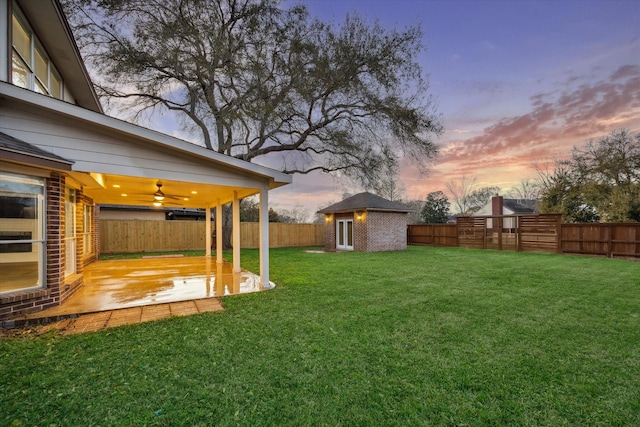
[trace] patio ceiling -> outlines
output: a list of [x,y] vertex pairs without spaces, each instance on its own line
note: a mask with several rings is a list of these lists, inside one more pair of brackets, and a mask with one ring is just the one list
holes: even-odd
[[162,182],[161,190],[166,197],[159,202],[161,207],[172,208],[206,208],[220,203],[224,204],[230,202],[234,199],[234,190],[240,199],[259,193],[259,189],[216,185],[212,184],[179,181],[164,179],[160,176],[148,178],[107,174],[90,174],[71,172],[70,174],[73,179],[83,186],[83,192],[90,197],[98,204],[130,205],[135,206],[158,207],[153,202],[158,202],[154,197],[154,193],[158,190],[157,183]]

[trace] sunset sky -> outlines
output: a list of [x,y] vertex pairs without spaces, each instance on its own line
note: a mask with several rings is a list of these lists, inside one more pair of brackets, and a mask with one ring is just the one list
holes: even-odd
[[[614,129],[623,128],[640,133],[640,0],[300,0],[307,5],[312,15],[328,22],[342,22],[348,13],[355,12],[371,22],[378,21],[384,27],[402,29],[409,25],[421,24],[426,50],[420,55],[420,62],[430,81],[430,91],[446,132],[435,140],[440,150],[440,155],[427,176],[421,176],[410,162],[402,162],[400,177],[406,199],[425,199],[428,192],[446,189],[445,183],[465,176],[476,181],[476,187],[493,185],[501,187],[504,193],[523,179],[535,176],[534,163],[542,164],[570,155],[571,147],[605,135]],[[270,205],[277,210],[300,206],[307,210],[310,218],[315,211],[341,199],[344,193],[355,193],[363,190],[319,172],[306,175],[294,175],[292,184],[270,192]],[[149,127],[186,139],[177,122],[158,118]],[[299,0],[281,0],[286,6]]]
[[[568,156],[572,146],[605,135],[614,129],[624,127],[636,132],[640,131],[640,0],[550,0],[536,1],[452,0],[306,0],[312,14],[329,21],[342,21],[347,14],[354,11],[370,20],[378,20],[382,25],[401,29],[408,25],[421,23],[427,49],[421,56],[422,67],[430,76],[430,90],[445,127],[445,134],[436,140],[441,154],[427,177],[421,176],[409,163],[403,166],[400,176],[407,198],[424,200],[429,191],[446,190],[445,183],[465,175],[476,180],[476,186],[497,185],[507,190],[524,178],[534,176],[532,164]],[[331,202],[339,201],[344,193],[360,190],[321,174],[306,175],[294,175],[294,184],[271,192],[271,201],[275,208],[289,209],[298,204],[313,212]]]

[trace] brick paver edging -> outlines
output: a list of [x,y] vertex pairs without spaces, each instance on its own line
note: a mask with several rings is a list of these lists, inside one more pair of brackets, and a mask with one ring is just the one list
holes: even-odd
[[[31,319],[31,324],[38,323],[48,323],[38,330],[36,334],[40,335],[54,329],[66,335],[95,331],[111,327],[163,319],[175,316],[184,316],[207,312],[220,311],[224,309],[219,299],[215,298],[200,299],[127,308],[76,315],[71,315],[65,318],[48,319]],[[12,327],[24,327],[30,324],[10,325]]]

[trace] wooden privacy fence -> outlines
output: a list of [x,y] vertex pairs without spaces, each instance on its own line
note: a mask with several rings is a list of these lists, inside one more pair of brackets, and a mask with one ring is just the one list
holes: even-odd
[[407,244],[445,246],[532,252],[548,252],[632,258],[640,260],[640,223],[609,223],[561,224],[561,215],[553,214],[540,214],[542,215],[508,216],[457,217],[457,224],[440,224],[408,225]]
[[[299,224],[277,223],[269,223],[269,245],[274,248],[281,247],[312,246],[319,246],[324,244],[324,224]],[[259,223],[241,223],[241,248],[259,248]]]
[[640,223],[586,223],[584,224],[562,224],[561,241],[561,252],[566,253],[587,254],[600,255],[610,257],[635,258],[640,260]]
[[458,246],[458,224],[422,224],[420,225],[408,225],[408,244],[421,245],[448,246]]
[[[100,253],[125,252],[142,252],[163,251],[196,250],[205,249],[206,241],[205,221],[182,221],[176,220],[170,221],[148,220],[100,220]],[[269,223],[270,247],[307,246],[318,246],[324,243],[324,224],[297,224]],[[259,223],[244,223],[240,224],[241,248],[259,248]],[[216,230],[213,223],[212,230]]]

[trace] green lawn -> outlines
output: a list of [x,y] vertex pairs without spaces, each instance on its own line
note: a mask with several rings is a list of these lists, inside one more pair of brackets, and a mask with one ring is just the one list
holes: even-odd
[[[640,262],[544,254],[528,254],[446,248],[410,247],[406,252],[369,254],[359,253],[310,254],[297,249],[271,250],[271,274],[278,287],[269,292],[224,298],[225,311],[106,330],[101,332],[67,337],[52,336],[0,340],[0,426],[220,425],[277,426],[482,425],[539,426],[640,425]],[[242,252],[244,267],[257,271],[258,251],[248,250]]]

